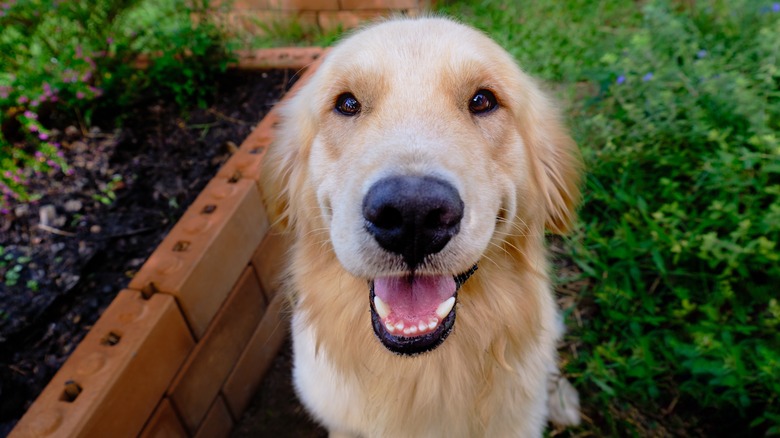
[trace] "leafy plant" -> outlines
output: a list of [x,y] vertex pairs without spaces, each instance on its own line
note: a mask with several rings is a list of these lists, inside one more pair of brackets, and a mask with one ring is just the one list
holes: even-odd
[[[229,57],[221,29],[205,12],[209,6],[207,1],[194,1],[186,4],[173,0],[101,0],[93,2],[63,2],[55,0],[6,0],[0,7],[0,105],[0,210],[6,209],[12,199],[21,202],[34,200],[38,195],[27,192],[26,183],[30,178],[56,171],[68,172],[59,144],[51,138],[56,114],[66,114],[87,126],[98,109],[101,114],[117,114],[143,96],[172,99],[182,106],[190,102],[203,103],[213,89],[213,76],[226,68]],[[148,69],[138,69],[136,63],[141,58],[149,60]],[[193,13],[203,18],[197,23],[192,20]]]
[[586,427],[614,435],[680,433],[713,435],[780,434],[780,307],[778,300],[780,277],[780,65],[780,3],[749,1],[679,3],[661,0],[642,3],[618,2],[465,2],[449,5],[446,10],[486,30],[508,48],[532,74],[560,83],[556,88],[568,93],[571,124],[584,153],[588,172],[580,226],[569,242],[574,260],[594,287],[582,291],[578,307],[585,316],[582,326],[571,326],[568,341],[577,347],[577,355],[566,358],[566,371],[576,378],[589,416],[597,423]]
[[116,199],[116,194],[115,190],[122,184],[122,176],[117,174],[112,176],[111,180],[107,182],[99,184],[99,193],[92,195],[94,199],[100,202],[105,205],[111,205]]

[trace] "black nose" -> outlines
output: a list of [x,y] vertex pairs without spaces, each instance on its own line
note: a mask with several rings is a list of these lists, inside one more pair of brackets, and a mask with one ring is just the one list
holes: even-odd
[[410,269],[414,269],[429,255],[439,252],[459,230],[464,211],[464,205],[457,190],[451,184],[436,178],[424,176],[394,176],[382,179],[371,186],[363,201],[363,215],[366,220],[366,228],[374,237],[381,247],[393,253],[401,255]]

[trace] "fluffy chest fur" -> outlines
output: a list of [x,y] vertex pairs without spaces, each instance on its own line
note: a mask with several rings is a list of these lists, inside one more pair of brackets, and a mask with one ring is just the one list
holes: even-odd
[[294,251],[293,290],[307,292],[296,294],[293,323],[295,385],[304,403],[331,432],[339,432],[347,436],[378,437],[441,436],[465,437],[484,436],[536,436],[541,434],[547,415],[546,398],[537,396],[546,392],[547,376],[555,366],[556,312],[547,283],[543,260],[537,269],[518,270],[514,260],[494,253],[494,262],[484,263],[460,293],[457,326],[444,344],[433,351],[416,356],[403,356],[389,352],[379,343],[370,327],[370,317],[365,299],[366,284],[343,270],[334,256],[299,249]]

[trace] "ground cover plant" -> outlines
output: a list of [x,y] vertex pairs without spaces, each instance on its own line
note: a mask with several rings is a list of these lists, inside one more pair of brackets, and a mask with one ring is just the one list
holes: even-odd
[[567,309],[570,328],[564,355],[565,369],[580,390],[587,420],[577,434],[734,436],[780,434],[780,304],[778,300],[780,285],[780,127],[780,3],[763,1],[649,2],[592,1],[552,2],[485,1],[451,2],[442,9],[485,30],[510,50],[530,73],[548,81],[568,102],[567,116],[586,160],[587,181],[578,232],[566,243],[589,286],[580,290],[575,307]]

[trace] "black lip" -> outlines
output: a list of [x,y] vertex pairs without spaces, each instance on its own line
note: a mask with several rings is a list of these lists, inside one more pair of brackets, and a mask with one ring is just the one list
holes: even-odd
[[[378,339],[386,348],[392,352],[403,355],[416,355],[430,351],[441,345],[451,332],[455,323],[456,313],[456,307],[455,305],[447,316],[440,324],[435,331],[421,336],[409,337],[390,335],[384,328],[380,318],[376,311],[374,304],[374,282],[370,280],[369,284],[370,294],[369,299],[373,330]],[[460,288],[477,269],[476,264],[467,271],[454,277],[456,284],[456,291],[454,295],[457,305],[457,296]]]

